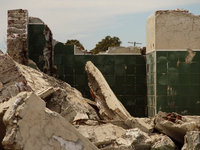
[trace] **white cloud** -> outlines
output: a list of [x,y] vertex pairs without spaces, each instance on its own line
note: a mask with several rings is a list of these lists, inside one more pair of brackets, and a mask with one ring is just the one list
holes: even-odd
[[55,38],[59,40],[61,33],[66,34],[60,37],[87,37],[93,35],[94,32],[101,31],[107,28],[112,28],[115,21],[118,15],[135,14],[143,12],[152,11],[160,9],[167,9],[170,7],[177,7],[181,9],[180,7],[191,4],[200,3],[199,0],[175,0],[177,1],[171,0],[166,1],[156,0],[103,0],[42,0],[20,0],[16,1],[8,0],[2,0],[1,3],[0,15],[1,19],[0,26],[0,42],[4,41],[3,40],[3,35],[2,34],[6,32],[7,20],[7,10],[12,9],[18,9],[20,8],[29,10],[29,16],[39,17],[50,27],[56,37]]

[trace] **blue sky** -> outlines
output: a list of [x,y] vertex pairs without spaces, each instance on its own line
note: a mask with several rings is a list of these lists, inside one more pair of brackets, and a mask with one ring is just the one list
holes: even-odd
[[85,49],[90,50],[94,48],[96,44],[108,35],[113,36],[119,37],[122,42],[121,46],[131,46],[130,42],[138,42],[143,44],[137,46],[146,46],[146,21],[147,17],[151,15],[154,11],[159,10],[172,10],[177,8],[182,9],[186,9],[195,15],[200,15],[200,0],[170,0],[166,1],[162,0],[95,0],[28,0],[0,0],[0,49],[6,52],[6,43],[7,21],[7,10],[14,9],[27,9],[29,13],[29,16],[35,17],[39,17],[41,19],[49,26],[53,33],[53,38],[61,42],[65,42],[69,39],[78,39],[83,45]]

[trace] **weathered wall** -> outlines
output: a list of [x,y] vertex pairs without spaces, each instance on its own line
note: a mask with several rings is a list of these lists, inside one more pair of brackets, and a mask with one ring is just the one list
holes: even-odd
[[169,10],[165,11],[156,11],[155,14],[155,19],[156,17],[155,24],[155,36],[156,34],[155,42],[156,40],[155,48],[158,49],[184,49],[189,48],[196,49],[200,49],[200,26],[199,28],[200,20],[200,16],[196,16],[186,10]]
[[131,115],[136,116],[145,116],[146,98],[146,76],[145,61],[144,57],[140,54],[124,55],[126,54],[120,55],[74,55],[74,51],[73,47],[69,45],[65,45],[62,43],[57,43],[54,48],[54,63],[57,67],[59,78],[60,79],[67,82],[72,86],[78,89],[84,96],[84,97],[91,98],[91,96],[88,85],[88,77],[85,71],[85,65],[87,61],[91,61],[101,72],[104,76],[109,85],[117,97],[123,104],[130,113]]
[[27,32],[28,16],[28,12],[27,10],[17,9],[15,10],[8,10],[8,20],[7,39],[7,51],[10,56],[16,61],[22,64],[24,64],[26,65],[28,61],[27,54]]
[[148,17],[146,21],[146,51],[147,49],[146,53],[148,53],[154,50],[155,48],[155,15],[154,13]]
[[[195,16],[187,11],[183,10],[168,10],[166,11],[157,11],[147,19],[147,25],[154,28],[147,28],[147,54],[146,58],[147,64],[147,94],[148,108],[149,116],[153,116],[160,110],[167,112],[176,112],[182,114],[196,115],[200,114],[199,110],[200,106],[199,100],[200,98],[200,31],[200,27],[198,26],[200,23],[200,16]],[[149,35],[152,35],[153,40],[155,34],[155,49],[152,48],[153,42]]]

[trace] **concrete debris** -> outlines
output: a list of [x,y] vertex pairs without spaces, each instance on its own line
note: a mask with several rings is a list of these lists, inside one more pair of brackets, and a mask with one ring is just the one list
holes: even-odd
[[178,148],[175,144],[168,136],[160,134],[161,135],[157,134],[152,135],[149,137],[154,138],[152,141],[156,141],[151,145],[151,150],[178,150]]
[[[80,92],[66,83],[32,68],[23,65],[16,62],[6,54],[1,54],[0,57],[0,142],[1,140],[0,149],[26,149],[55,149],[73,149],[78,150],[89,149],[116,150],[149,149],[153,150],[162,149],[168,150],[169,149],[177,150],[177,145],[183,149],[199,149],[200,116],[182,116],[176,113],[171,113],[159,112],[153,119],[147,118],[136,118],[131,116],[116,97],[100,72],[91,62],[87,62],[86,67],[89,78],[89,85],[95,102],[88,99],[84,98]],[[155,133],[157,131],[166,135]]]
[[[14,150],[25,149],[46,149],[50,150],[57,149],[63,149],[86,150],[91,149],[93,150],[98,149],[94,145],[81,135],[71,124],[58,114],[52,111],[45,107],[45,102],[32,92],[26,93],[28,92],[21,92],[15,97],[11,98],[12,103],[5,113],[3,117],[3,121],[6,127],[6,133],[3,139],[2,143],[5,149],[10,149]],[[0,112],[1,115],[4,112]]]
[[101,117],[106,120],[125,120],[132,116],[129,113],[124,107],[121,103],[117,98],[113,92],[110,88],[108,84],[103,76],[99,70],[94,65],[91,61],[89,61],[86,63],[85,70],[87,71],[88,75],[89,82],[88,84],[91,90],[91,95],[92,93],[93,97],[97,103],[97,107],[98,107],[100,111],[99,112]]
[[155,129],[156,129],[160,132],[165,134],[172,138],[174,140],[182,144],[184,143],[184,135],[189,131],[199,131],[200,129],[200,117],[196,117],[184,116],[179,115],[176,113],[169,113],[162,112],[160,111],[155,117]]
[[27,65],[28,60],[27,53],[27,32],[28,16],[28,12],[27,10],[17,9],[15,10],[9,10],[8,13],[8,20],[7,39],[7,51],[8,53],[16,62]]
[[137,118],[132,117],[128,118],[125,122],[125,124],[130,128],[141,128],[139,129],[145,132],[149,133],[153,132],[154,128],[154,124],[152,120],[149,118]]
[[184,147],[183,145],[182,150],[199,150],[200,148],[200,131],[189,131],[191,132],[187,132],[184,138]]

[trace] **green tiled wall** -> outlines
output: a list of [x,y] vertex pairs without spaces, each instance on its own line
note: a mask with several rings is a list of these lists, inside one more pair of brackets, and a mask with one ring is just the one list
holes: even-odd
[[[92,61],[96,67],[100,70],[103,75],[113,91],[129,112],[134,116],[145,116],[146,98],[146,77],[145,60],[143,56],[139,55],[75,55],[71,52],[73,52],[73,45],[72,47],[61,44],[63,43],[58,43],[54,49],[54,63],[57,67],[60,79],[65,81],[70,84],[77,89],[82,93],[84,97],[91,98],[91,95],[89,91],[87,74],[85,71],[85,65],[87,61]],[[67,50],[69,52],[63,52]]]
[[[140,55],[74,55],[74,45],[65,45],[62,43],[57,43],[54,47],[54,56],[53,58],[54,64],[57,68],[58,78],[68,83],[72,86],[76,88],[82,93],[84,97],[92,99],[89,91],[88,82],[88,77],[85,71],[85,65],[87,61],[92,61],[96,67],[100,70],[103,75],[113,91],[118,98],[123,104],[132,116],[143,117],[147,115],[146,108],[146,63],[144,57]],[[45,26],[38,24],[28,24],[28,50],[29,58],[33,60],[37,65],[42,72],[45,63],[44,61],[43,50],[46,45],[46,41],[44,36],[44,32]]]
[[39,24],[29,24],[28,27],[28,55],[29,59],[33,60],[37,65],[40,70],[43,71],[43,67],[45,63],[43,57],[43,50],[46,45],[46,40],[44,34],[45,25]]
[[156,91],[155,89],[156,85],[155,81],[156,71],[155,65],[156,61],[156,54],[155,52],[151,52],[146,55],[146,67],[147,77],[146,75],[147,81],[147,102],[148,112],[148,116],[150,116],[150,117],[155,115],[156,109],[155,104],[156,102],[155,103],[156,98],[155,100]]
[[[167,112],[176,112],[183,115],[199,115],[200,113],[200,56],[200,51],[195,51],[196,54],[193,59],[191,63],[186,63],[185,60],[189,53],[186,51],[156,51],[156,65],[153,66],[156,67],[155,73],[156,75],[156,81],[154,81],[154,85],[156,85],[156,92],[155,96],[151,97],[150,96],[153,92],[152,93],[151,81],[151,77],[149,77],[150,73],[147,72],[147,90],[148,108],[149,116],[153,116],[152,110],[158,112],[159,110]],[[147,56],[147,62],[149,62],[151,56]],[[152,104],[155,109],[151,108]]]

